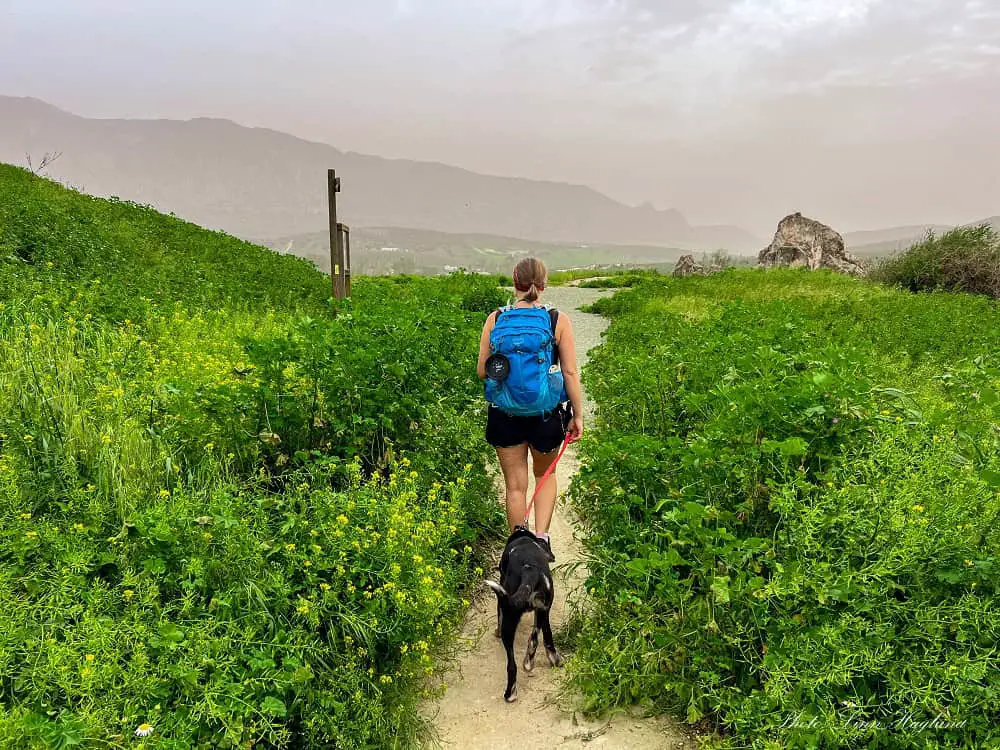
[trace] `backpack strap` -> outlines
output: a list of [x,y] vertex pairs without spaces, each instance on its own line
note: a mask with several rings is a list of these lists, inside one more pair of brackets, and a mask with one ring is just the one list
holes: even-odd
[[[558,310],[554,308],[549,308],[548,311],[550,319],[552,336],[554,341],[555,338],[559,314]],[[553,348],[553,364],[558,365],[559,363],[559,351],[557,343]]]

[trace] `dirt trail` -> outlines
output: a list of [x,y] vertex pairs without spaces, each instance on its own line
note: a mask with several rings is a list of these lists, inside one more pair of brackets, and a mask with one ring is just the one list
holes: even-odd
[[[519,666],[517,703],[505,704],[502,695],[505,682],[505,656],[499,640],[494,637],[496,599],[484,586],[469,610],[461,634],[461,654],[443,678],[447,688],[442,700],[425,706],[424,713],[437,728],[441,748],[460,750],[587,748],[646,750],[692,749],[697,745],[668,720],[646,719],[624,713],[600,721],[588,721],[572,711],[573,697],[561,695],[561,672],[551,668],[541,651],[532,674],[520,668],[531,627],[529,616],[522,620],[515,646]],[[584,595],[582,584],[586,577],[581,561],[581,547],[575,536],[575,522],[564,495],[579,464],[572,446],[557,466],[559,499],[550,531],[557,562],[553,569],[557,595],[550,616],[557,635],[567,613],[567,599]],[[603,290],[557,287],[547,289],[543,301],[572,315],[580,367],[586,362],[588,350],[600,343],[600,335],[608,323],[604,318],[579,312],[578,308],[610,293]],[[592,408],[589,403],[585,405],[585,429]]]

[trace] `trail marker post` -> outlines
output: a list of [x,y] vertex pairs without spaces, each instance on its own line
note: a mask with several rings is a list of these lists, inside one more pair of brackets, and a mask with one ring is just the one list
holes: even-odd
[[331,276],[332,293],[335,299],[342,299],[349,294],[349,271],[345,262],[344,245],[341,240],[341,225],[337,220],[337,211],[336,196],[341,190],[341,183],[334,169],[328,169],[328,189],[330,244]]

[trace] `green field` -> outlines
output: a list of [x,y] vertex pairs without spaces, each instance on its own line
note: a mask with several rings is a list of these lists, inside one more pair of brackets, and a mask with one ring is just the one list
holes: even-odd
[[[503,529],[481,436],[481,389],[470,361],[486,313],[505,300],[493,281],[476,277],[358,279],[353,300],[331,308],[328,280],[307,263],[130,204],[88,198],[14,168],[0,165],[0,746],[5,748],[414,747],[421,728],[414,707],[471,583],[481,575],[484,547]],[[133,735],[144,723],[153,727],[145,741]]]
[[[0,164],[0,748],[415,748],[428,733],[417,711],[504,527],[482,431],[484,403],[473,365],[484,316],[508,298],[496,276],[355,278],[353,299],[332,303],[327,279],[309,263],[124,202],[90,198]],[[1000,305],[986,296],[908,292],[824,272],[740,270],[682,280],[620,270],[590,284],[631,287],[595,305],[613,321],[584,374],[598,417],[581,446],[582,470],[571,491],[586,541],[589,601],[567,627],[570,684],[593,713],[632,704],[691,723],[717,748],[999,748],[1000,726]],[[553,278],[563,283],[590,275],[581,270]]]
[[593,711],[637,703],[716,733],[717,746],[765,748],[994,748],[1000,741],[1000,306],[985,297],[936,293],[916,295],[822,272],[755,270],[680,280],[651,279],[596,305],[613,323],[585,372],[585,384],[598,406],[598,426],[583,443],[583,471],[573,487],[574,502],[586,525],[591,607],[577,626],[572,678]]
[[[434,275],[461,268],[472,272],[509,274],[518,260],[529,255],[542,259],[550,269],[564,269],[619,265],[654,267],[669,273],[682,253],[693,252],[697,258],[709,255],[698,250],[684,250],[679,248],[631,245],[598,245],[547,243],[492,235],[458,234],[399,228],[354,228],[351,235],[352,271],[356,274],[374,275],[400,273]],[[268,240],[265,244],[275,249],[309,259],[322,270],[329,270],[329,234],[319,233]],[[735,257],[740,263],[750,263],[749,257]]]

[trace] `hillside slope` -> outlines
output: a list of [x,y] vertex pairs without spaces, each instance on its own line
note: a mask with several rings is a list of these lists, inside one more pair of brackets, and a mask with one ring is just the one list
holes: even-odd
[[737,227],[691,227],[678,211],[625,206],[585,186],[487,176],[440,164],[388,159],[346,152],[271,130],[244,127],[226,120],[104,120],[81,118],[34,99],[0,97],[0,160],[23,164],[27,153],[38,160],[44,152],[63,152],[48,173],[95,195],[119,195],[243,237],[264,238],[320,231],[326,226],[326,168],[335,167],[343,178],[342,215],[351,226],[395,226],[459,233],[487,233],[545,241],[667,245],[711,250],[721,247],[734,251],[757,248],[761,241]]
[[0,748],[135,747],[416,748],[425,726],[415,711],[420,691],[485,559],[484,549],[503,525],[481,434],[482,388],[472,367],[485,314],[507,298],[492,279],[477,277],[357,279],[353,297],[329,309],[327,279],[307,263],[134,205],[88,197],[12,167],[0,166],[0,674]]
[[82,289],[103,285],[109,291],[94,298],[102,307],[128,309],[135,313],[146,301],[160,303],[182,300],[187,307],[220,307],[231,301],[266,309],[287,308],[320,309],[330,295],[328,282],[309,263],[160,213],[143,206],[94,198],[65,188],[14,166],[0,164],[0,272],[6,282],[0,295],[14,297],[20,284],[36,283],[59,296],[56,285],[69,284]]

